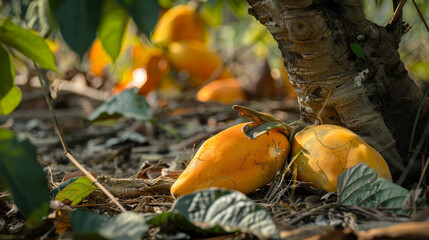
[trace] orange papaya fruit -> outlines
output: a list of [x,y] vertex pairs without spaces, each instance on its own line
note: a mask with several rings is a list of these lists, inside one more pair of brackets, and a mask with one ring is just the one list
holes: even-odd
[[[194,86],[199,86],[209,79],[212,74],[215,73],[218,68],[221,68],[223,64],[221,57],[217,54],[207,49],[206,46],[199,42],[193,41],[179,41],[171,43],[166,51],[166,56],[170,63],[172,67],[179,71],[185,71],[189,74],[191,82]],[[227,78],[232,76],[227,69],[223,69],[223,70],[218,79]]]
[[339,175],[343,172],[359,163],[363,162],[376,171],[379,176],[392,181],[391,173],[387,164],[381,155],[361,138],[353,132],[343,127],[332,125],[315,125],[302,130],[295,135],[292,142],[292,156],[295,156],[292,167],[297,170],[297,179],[307,183],[315,188],[329,192],[337,192],[337,180]]
[[179,5],[172,8],[165,12],[159,20],[157,25],[151,38],[152,42],[156,44],[167,45],[172,42],[178,41],[189,40],[193,40],[205,43],[207,39],[207,33],[206,26],[204,22],[193,7],[186,5]]
[[216,102],[224,104],[228,104],[244,102],[247,99],[246,94],[241,85],[238,79],[234,78],[229,78],[227,79],[223,79],[215,80],[209,83],[200,89],[197,93],[197,99],[202,102]]
[[277,171],[281,169],[290,150],[290,144],[285,135],[281,131],[273,130],[266,134],[260,136],[255,139],[250,139],[246,137],[242,130],[243,126],[247,123],[243,123],[231,127],[219,133],[205,141],[201,146],[186,168],[176,181],[171,188],[171,195],[178,196],[191,193],[197,190],[216,187],[236,190],[246,194],[269,183],[275,176]]
[[96,39],[91,47],[89,54],[89,61],[90,69],[89,69],[95,76],[99,76],[103,75],[104,70],[112,61],[110,57],[104,49],[102,45],[101,40],[97,39],[97,41]]

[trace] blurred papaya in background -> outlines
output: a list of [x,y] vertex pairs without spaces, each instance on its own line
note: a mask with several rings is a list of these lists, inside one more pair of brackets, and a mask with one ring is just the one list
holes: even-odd
[[[134,87],[139,88],[139,94],[146,96],[151,92],[156,91],[162,94],[167,89],[174,89],[180,91],[194,91],[194,97],[201,102],[216,102],[222,104],[242,103],[248,99],[289,97],[296,98],[293,88],[288,80],[287,73],[282,63],[278,63],[271,60],[278,59],[278,52],[270,57],[271,45],[278,51],[274,41],[266,30],[255,24],[253,18],[245,19],[248,14],[234,13],[234,18],[230,19],[219,18],[219,13],[226,10],[221,8],[222,3],[212,5],[208,3],[200,3],[196,5],[191,0],[188,4],[174,5],[160,9],[159,18],[151,34],[146,38],[140,35],[138,30],[132,24],[128,24],[127,30],[124,34],[120,57],[114,63],[104,47],[100,39],[95,40],[88,54],[89,70],[96,76],[103,76],[107,74],[119,80],[112,89],[112,94],[117,94],[126,89]],[[243,46],[239,48],[229,45],[235,41]],[[257,62],[269,61],[261,68]],[[252,24],[239,25],[250,21]],[[246,62],[252,57],[254,61]],[[223,25],[222,21],[229,22]],[[106,71],[110,66],[110,72]]]
[[195,8],[188,5],[178,5],[165,12],[159,20],[151,39],[154,44],[159,44],[165,46],[172,42],[179,41],[186,41],[191,40],[198,41],[204,43],[207,41],[207,32],[206,25],[202,19],[197,13]]

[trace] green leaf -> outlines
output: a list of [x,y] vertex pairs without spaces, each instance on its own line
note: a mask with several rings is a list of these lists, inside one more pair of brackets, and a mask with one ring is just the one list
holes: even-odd
[[12,112],[19,104],[21,100],[22,94],[20,90],[14,83],[15,75],[15,71],[11,55],[9,53],[1,43],[0,45],[0,115],[6,115]]
[[144,33],[146,36],[150,36],[150,34],[154,28],[157,22],[160,9],[159,5],[158,0],[115,0],[125,8],[133,19],[140,31]]
[[234,15],[240,18],[247,16],[249,7],[247,1],[239,0],[230,0],[228,1],[227,1],[229,8]]
[[98,28],[98,36],[102,43],[103,47],[115,62],[120,53],[124,31],[125,31],[128,19],[128,15],[126,11],[121,7],[113,0],[106,0],[102,14],[100,24]]
[[264,239],[270,238],[275,240],[280,238],[278,229],[268,212],[260,207],[254,202],[243,194],[237,191],[217,189],[213,188],[196,192],[192,194],[183,196],[177,199],[170,212],[161,214],[149,220],[148,223],[157,226],[169,224],[173,224],[181,230],[191,233],[210,233],[221,234],[239,231],[246,233],[250,233]]
[[74,239],[103,239],[126,240],[139,240],[149,231],[149,227],[146,223],[147,215],[129,212],[121,213],[110,219],[104,216],[81,210],[76,210],[71,213],[70,217],[74,232]]
[[411,211],[402,210],[406,198],[408,194],[408,190],[385,179],[377,176],[377,172],[364,163],[360,163],[355,166],[340,174],[338,178],[337,186],[338,196],[338,203],[342,205],[353,205],[369,207],[390,211],[397,213],[410,215]]
[[14,85],[15,73],[15,71],[12,58],[8,51],[6,49],[1,43],[0,45],[0,80],[1,78],[0,85],[0,98],[3,98],[10,90]]
[[219,26],[222,24],[223,18],[223,6],[224,0],[209,0],[208,3],[210,4],[207,4],[203,5],[202,12],[202,16],[205,22],[213,26]]
[[[12,112],[20,104],[22,96],[22,92],[21,91],[18,87],[14,85],[10,90],[4,97],[0,98],[0,115],[6,115]],[[0,67],[2,67],[1,64]]]
[[353,52],[358,56],[363,59],[365,59],[364,51],[363,50],[361,46],[357,43],[350,43],[350,46]]
[[51,199],[55,199],[58,193],[72,183],[78,179],[78,177],[73,178],[66,180],[68,181],[63,182],[60,184],[55,188],[50,191],[49,195]]
[[159,5],[163,8],[164,8],[168,9],[173,7],[174,6],[174,2],[176,1],[172,0],[158,0]]
[[36,149],[28,140],[20,138],[9,130],[0,128],[0,181],[6,185],[12,195],[14,202],[22,213],[27,217],[27,223],[29,227],[33,227],[37,225],[42,217],[46,216],[49,212],[49,194],[48,183],[44,172],[37,160]]
[[55,198],[55,200],[61,201],[70,200],[72,206],[77,204],[81,202],[83,198],[87,196],[93,192],[94,191],[98,189],[98,187],[94,186],[92,181],[89,177],[85,176],[86,177],[81,177],[76,180],[60,191],[58,193]]
[[104,0],[49,0],[50,8],[58,24],[62,37],[71,49],[79,54],[81,59],[89,48],[96,37],[96,32],[100,21],[101,13],[103,6]]
[[152,120],[150,116],[150,111],[149,106],[146,101],[144,97],[138,94],[138,88],[132,88],[123,91],[98,107],[88,118],[89,121],[94,121],[110,119],[120,117],[122,116],[132,118],[141,121],[145,121]]
[[9,46],[16,49],[35,62],[42,68],[52,70],[58,72],[56,68],[55,62],[55,58],[53,54],[46,43],[43,38],[13,23],[10,19],[5,19],[0,25],[0,41]]

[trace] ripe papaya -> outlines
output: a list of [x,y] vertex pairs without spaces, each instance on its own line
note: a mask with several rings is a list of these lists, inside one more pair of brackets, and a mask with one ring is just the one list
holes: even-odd
[[102,45],[101,40],[97,39],[97,41],[96,39],[91,47],[89,54],[89,60],[90,70],[95,76],[99,76],[103,75],[104,70],[112,61],[110,57],[105,51]]
[[145,96],[150,92],[154,90],[158,89],[161,79],[167,74],[169,70],[169,66],[167,60],[161,55],[153,55],[149,60],[145,67],[146,73],[146,81],[143,83],[139,89],[139,94]]
[[[185,71],[189,74],[191,82],[196,86],[199,86],[209,79],[212,74],[219,68],[222,67],[223,63],[221,57],[217,54],[207,49],[205,45],[199,42],[193,41],[180,41],[169,44],[168,48],[166,52],[166,56],[170,63],[172,67],[179,71]],[[219,79],[231,77],[231,75],[225,68],[218,78]]]
[[292,165],[297,172],[297,180],[305,182],[314,187],[329,192],[337,192],[337,179],[340,174],[348,169],[361,162],[365,163],[376,171],[379,176],[392,181],[392,178],[387,163],[379,153],[361,138],[353,132],[343,127],[332,125],[319,125],[315,126],[311,126],[302,130],[295,135],[292,142],[292,156],[296,156]]
[[172,42],[176,41],[189,40],[195,40],[200,42],[205,43],[207,38],[207,32],[205,24],[202,19],[195,10],[195,9],[190,6],[186,5],[179,5],[170,9],[162,15],[157,25],[151,38],[153,43],[158,44],[167,45]]
[[246,94],[241,85],[238,79],[234,78],[229,78],[227,79],[223,79],[215,80],[209,83],[199,90],[197,94],[197,99],[202,102],[209,102],[211,101],[226,104],[239,103],[247,100]]
[[123,74],[120,82],[116,84],[112,91],[115,95],[116,94],[128,88],[135,87],[139,88],[139,94],[146,96],[150,92],[158,88],[161,80],[166,76],[169,71],[169,66],[168,62],[165,58],[160,50],[155,48],[147,49],[147,50],[142,58],[136,60],[138,64],[131,69],[126,70]]
[[256,189],[261,187],[270,182],[281,168],[290,150],[290,144],[285,136],[282,132],[275,130],[270,131],[269,134],[264,134],[252,140],[246,137],[242,130],[243,126],[247,123],[243,123],[231,127],[206,140],[201,146],[184,171],[171,187],[171,195],[178,196],[191,193],[197,190],[212,187],[217,187],[238,190],[245,194],[249,193]]

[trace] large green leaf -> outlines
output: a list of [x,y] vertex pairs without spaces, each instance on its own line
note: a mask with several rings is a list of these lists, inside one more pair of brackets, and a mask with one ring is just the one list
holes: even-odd
[[158,0],[115,0],[125,8],[133,19],[140,31],[149,36],[151,32],[154,28],[157,22],[160,9],[159,5]]
[[72,206],[77,204],[81,202],[85,196],[86,197],[94,191],[98,189],[98,187],[94,186],[92,181],[89,177],[85,176],[86,177],[81,177],[71,183],[66,187],[63,189],[56,195],[55,200],[62,201],[68,200],[71,201]]
[[20,210],[27,218],[27,223],[31,226],[36,225],[42,217],[46,216],[49,212],[49,195],[48,182],[41,166],[37,160],[36,149],[27,139],[21,139],[12,132],[5,129],[0,129],[0,180],[5,183],[12,195],[14,202]]
[[140,240],[146,234],[150,227],[146,223],[147,215],[129,212],[119,214],[110,219],[102,215],[99,215],[81,210],[77,210],[71,213],[71,222],[73,227],[75,239],[97,239],[132,240]]
[[126,11],[115,2],[115,0],[106,0],[102,14],[100,25],[98,29],[98,35],[106,52],[112,57],[114,62],[119,55],[121,48],[123,35],[124,31],[125,31],[128,19],[128,15]]
[[101,14],[103,7],[104,0],[49,0],[51,10],[58,24],[62,37],[71,49],[76,52],[82,57],[89,48],[96,37],[96,33],[100,20]]
[[173,224],[180,229],[192,233],[209,233],[222,234],[228,232],[234,232],[238,231],[246,233],[250,233],[265,239],[269,238],[274,239],[279,239],[279,232],[277,227],[269,213],[243,194],[237,191],[217,189],[209,189],[196,192],[190,195],[186,195],[177,199],[170,212],[159,215],[149,220],[148,223],[157,226],[161,226],[167,224]]
[[55,58],[53,54],[50,50],[48,46],[45,42],[43,38],[15,24],[9,19],[5,19],[4,21],[0,23],[0,41],[9,46],[14,48],[19,51],[42,67],[42,68],[57,71],[55,63]]
[[146,101],[144,97],[138,94],[138,88],[131,88],[123,91],[100,106],[88,117],[88,121],[93,121],[109,119],[115,118],[123,116],[131,118],[138,120],[143,121],[151,120],[149,106]]
[[337,184],[338,198],[338,203],[342,205],[353,205],[369,207],[396,212],[402,214],[410,214],[411,211],[402,210],[406,198],[408,194],[408,190],[385,179],[377,176],[377,172],[364,163],[360,163],[344,172],[339,175]]

